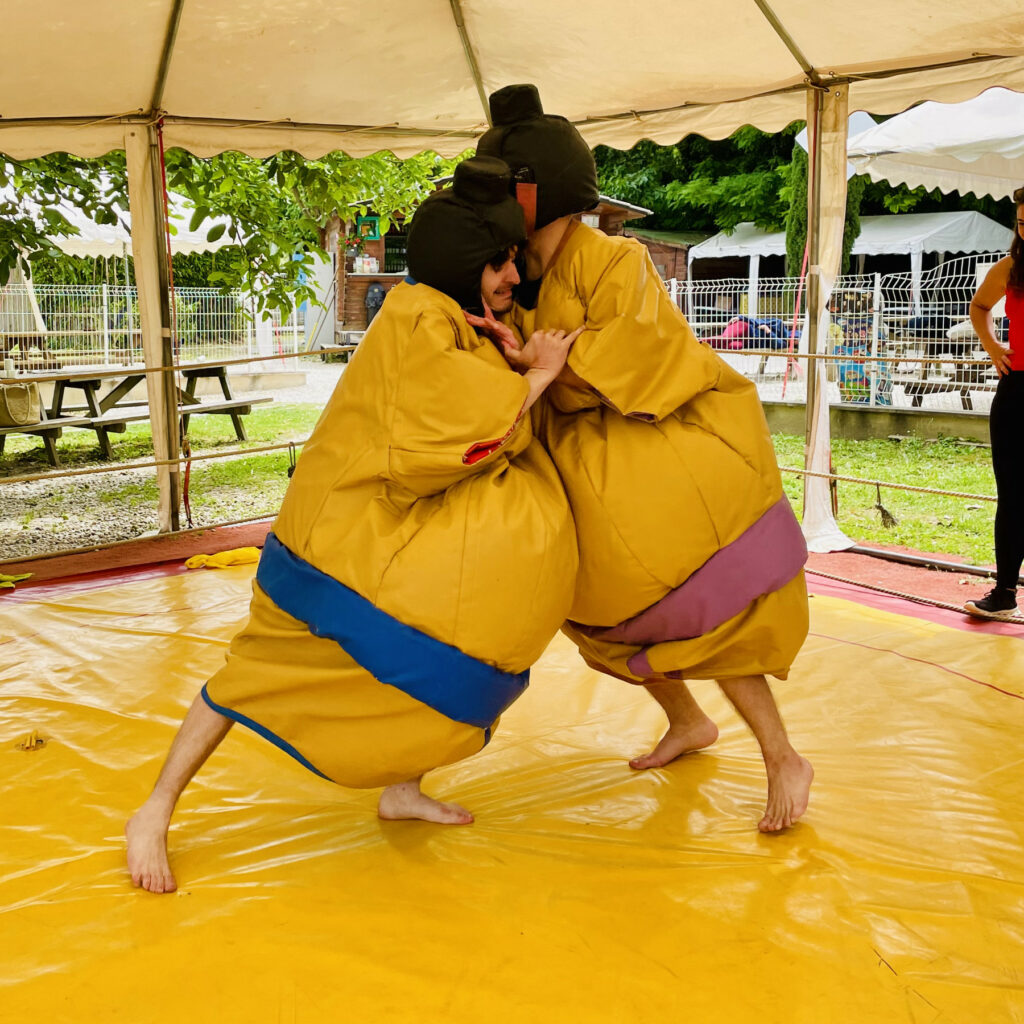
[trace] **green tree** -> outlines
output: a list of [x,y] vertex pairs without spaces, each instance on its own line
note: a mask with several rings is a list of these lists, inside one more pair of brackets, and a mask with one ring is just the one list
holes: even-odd
[[978,197],[972,193],[962,194],[956,192],[944,194],[938,189],[930,191],[922,187],[912,189],[904,185],[893,185],[887,182],[873,182],[865,178],[862,213],[866,215],[881,215],[889,213],[908,213],[945,212],[971,210],[979,212],[1011,228],[1014,221],[1014,206],[1010,198],[997,200],[987,196]]
[[802,147],[794,144],[790,170],[790,206],[786,220],[786,274],[791,277],[800,276],[803,265],[803,260],[806,243],[808,202],[808,154]]
[[645,140],[626,152],[600,147],[595,151],[601,189],[605,193],[651,209],[654,214],[642,222],[644,226],[666,230],[728,230],[747,220],[767,230],[782,230],[789,207],[789,166],[793,136],[803,125],[797,121],[781,132],[771,136],[750,126],[742,127],[725,140],[709,140],[697,135],[688,136],[673,146],[658,146]]
[[56,153],[37,160],[15,161],[0,154],[0,285],[7,281],[20,257],[31,261],[60,258],[62,254],[53,241],[55,237],[73,235],[78,233],[59,209],[62,202],[80,209],[99,224],[117,224],[123,217],[117,205],[126,192],[124,153],[113,153],[101,159],[87,159]]
[[[794,145],[789,179],[791,203],[786,220],[786,275],[799,276],[802,270],[807,230],[808,154],[800,145]],[[860,219],[862,196],[868,181],[867,177],[858,175],[848,179],[841,266],[840,273],[849,273],[850,253],[853,245],[860,233]]]
[[[598,146],[595,153],[602,192],[652,210],[652,215],[638,224],[652,229],[713,232],[731,228],[742,221],[751,221],[766,230],[787,230],[787,245],[799,251],[787,251],[787,273],[798,274],[802,260],[806,213],[806,152],[793,145],[793,136],[803,127],[799,121],[772,136],[747,126],[722,141],[690,135],[673,146],[660,146],[645,140],[626,152]],[[860,215],[951,210],[976,210],[1009,226],[1014,222],[1012,202],[985,197],[950,195],[886,183],[873,183],[861,176],[851,179],[845,238],[845,261],[860,228],[854,224]]]
[[[443,160],[430,152],[402,161],[386,151],[356,160],[338,152],[313,161],[291,151],[258,160],[232,151],[204,160],[178,149],[166,153],[168,187],[194,203],[193,230],[207,217],[225,216],[231,225],[216,225],[208,235],[213,242],[226,233],[233,243],[219,250],[206,276],[207,282],[227,288],[244,288],[258,295],[260,309],[278,308],[286,316],[296,304],[315,297],[307,281],[315,262],[326,258],[326,250],[357,215],[373,208],[385,230],[393,217],[407,214],[433,189],[432,179],[449,172],[457,161]],[[0,282],[6,281],[20,253],[32,262],[58,256],[52,237],[76,233],[56,208],[61,198],[80,208],[99,223],[123,222],[128,206],[124,152],[113,152],[98,160],[84,160],[61,153],[26,162],[0,157],[0,186],[9,186],[14,198],[0,196]]]

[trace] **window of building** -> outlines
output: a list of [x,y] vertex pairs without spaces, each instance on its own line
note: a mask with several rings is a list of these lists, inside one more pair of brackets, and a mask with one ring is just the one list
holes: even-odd
[[390,274],[405,273],[407,269],[406,247],[407,243],[407,231],[393,228],[384,237],[384,264],[383,271]]

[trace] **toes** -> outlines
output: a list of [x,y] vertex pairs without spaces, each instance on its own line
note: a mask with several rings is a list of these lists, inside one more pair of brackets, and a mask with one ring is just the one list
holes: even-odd
[[461,825],[474,823],[474,819],[473,815],[465,809],[456,805],[442,805],[445,811],[443,823]]
[[643,755],[630,759],[628,763],[630,767],[637,770],[641,770],[664,767],[676,758],[679,754],[668,752],[659,752],[661,748],[656,748],[655,750]]

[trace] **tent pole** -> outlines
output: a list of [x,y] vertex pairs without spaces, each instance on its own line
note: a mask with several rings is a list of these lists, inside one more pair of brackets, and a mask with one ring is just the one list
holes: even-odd
[[[132,224],[132,247],[145,362],[147,369],[173,368],[169,287],[169,272],[157,143],[155,127],[129,126],[125,133],[129,202]],[[176,383],[172,372],[147,373],[147,389],[154,450],[157,460],[177,460],[179,456],[179,433]],[[179,530],[180,474],[177,465],[157,467],[159,498],[159,531],[164,532]]]
[[802,527],[810,550],[818,552],[844,550],[854,543],[839,530],[832,510],[830,485],[826,477],[831,470],[830,415],[827,379],[824,361],[814,357],[827,348],[829,322],[827,310],[831,292],[840,270],[846,202],[846,153],[848,86],[832,84],[827,88],[812,85],[808,87],[807,119],[809,132],[808,243],[808,374],[805,467],[816,476],[805,476]]
[[[820,311],[820,242],[819,217],[821,193],[821,130],[822,92],[819,88],[808,86],[808,186],[807,237],[808,253],[807,302],[808,359],[805,416],[805,468],[810,468],[812,428],[817,397],[817,360]],[[804,507],[807,508],[809,478],[804,478]]]
[[760,314],[759,307],[759,286],[760,254],[754,253],[749,257],[748,276],[748,315],[753,318],[758,318]]
[[472,45],[465,23],[461,0],[449,0],[452,13],[462,43],[469,68],[481,102],[485,123],[491,126],[490,107],[475,51]]
[[919,246],[911,252],[911,278],[912,312],[915,317],[920,317],[922,313],[922,282],[923,250]]

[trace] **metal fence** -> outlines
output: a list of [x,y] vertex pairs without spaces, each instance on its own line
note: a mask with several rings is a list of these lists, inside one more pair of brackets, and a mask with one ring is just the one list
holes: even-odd
[[[142,365],[143,357],[137,294],[135,287],[100,285],[37,285],[13,284],[0,288],[0,351],[26,369],[50,369],[78,365]],[[285,362],[306,347],[302,311],[296,310],[283,322],[276,312],[270,321],[257,317],[253,297],[242,292],[225,292],[211,288],[176,288],[174,307],[178,360],[187,362],[279,354]]]
[[[951,259],[918,276],[911,273],[840,277],[831,304],[832,323],[824,350],[828,358],[830,403],[953,411],[988,411],[997,379],[967,319],[970,298],[985,272],[1003,254],[985,254]],[[699,336],[713,345],[734,368],[756,381],[762,400],[804,403],[806,396],[805,295],[797,278],[734,279],[667,281],[669,290]],[[50,369],[78,365],[141,365],[143,361],[136,289],[104,285],[57,286],[13,284],[0,288],[0,355],[12,357],[24,369]],[[202,288],[180,288],[175,291],[177,357],[182,362],[280,355],[283,366],[293,367],[295,354],[306,347],[302,312],[297,310],[286,321],[257,319],[252,295]],[[1005,339],[1005,319],[999,306],[994,311],[997,330]]]
[[[969,322],[970,299],[987,270],[1003,253],[965,256],[944,262],[922,274],[848,275],[838,279],[830,305],[831,323],[824,351],[828,358],[829,399],[830,403],[950,411],[987,411],[998,379]],[[670,291],[700,338],[708,341],[733,367],[756,381],[762,400],[803,403],[806,398],[806,297],[797,278],[730,279],[667,282]],[[1000,305],[994,311],[997,336],[1006,339],[1006,322]]]

